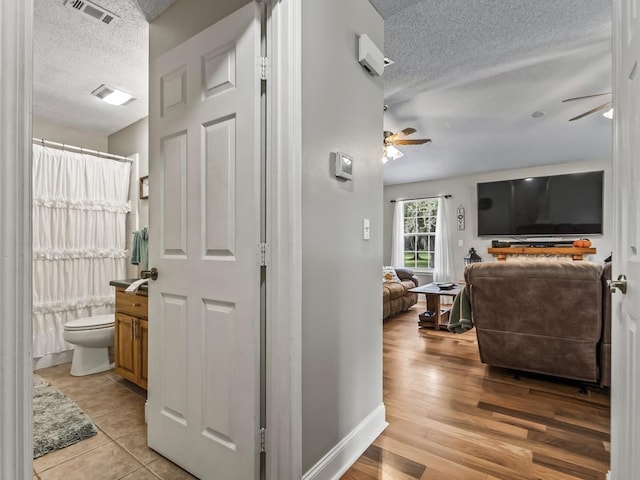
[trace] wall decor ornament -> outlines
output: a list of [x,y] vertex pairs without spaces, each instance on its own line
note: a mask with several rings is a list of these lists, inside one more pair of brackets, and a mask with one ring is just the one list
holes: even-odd
[[457,216],[456,220],[457,230],[464,230],[465,228],[465,213],[464,209],[462,205],[458,205],[460,206],[457,209]]

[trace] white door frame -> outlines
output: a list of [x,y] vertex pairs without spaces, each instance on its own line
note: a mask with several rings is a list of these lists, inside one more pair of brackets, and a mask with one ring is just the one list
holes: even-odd
[[272,247],[272,264],[267,269],[267,325],[266,422],[267,439],[266,479],[302,479],[301,345],[302,305],[302,226],[301,196],[302,118],[302,65],[301,0],[267,0],[267,54],[271,64],[267,89],[267,163],[270,167],[267,176],[267,241]]
[[[268,273],[269,285],[267,315],[267,479],[301,479],[301,294],[302,266],[301,231],[301,0],[265,0],[269,11],[271,78],[269,82],[270,106],[268,136],[270,143],[268,150],[271,168],[267,180],[270,189],[268,210],[269,242],[272,246],[272,263]],[[0,478],[29,478],[32,474],[32,406],[31,244],[31,123],[33,0],[1,0],[0,5],[0,33],[3,39],[0,52],[2,67],[0,71],[0,196],[0,236],[2,284],[0,290],[0,440]]]
[[0,70],[0,246],[1,255],[0,263],[0,373],[0,479],[26,479],[32,477],[32,302],[31,264],[32,260],[31,205],[32,201],[31,156],[31,121],[33,0],[1,0],[0,5],[0,62],[3,66]]
[[632,92],[637,92],[638,79],[636,74],[640,36],[640,29],[634,0],[615,0],[612,7],[613,21],[613,77],[614,139],[613,146],[614,202],[614,246],[612,279],[617,279],[619,274],[627,275],[628,289],[625,296],[620,293],[612,295],[612,344],[611,447],[611,469],[608,478],[619,480],[637,478],[640,467],[637,451],[640,440],[640,418],[637,413],[637,399],[640,377],[637,364],[638,350],[637,292],[639,273],[638,255],[635,250],[638,240],[637,225],[629,219],[636,214],[634,174],[638,150],[637,114],[640,108],[638,97]]

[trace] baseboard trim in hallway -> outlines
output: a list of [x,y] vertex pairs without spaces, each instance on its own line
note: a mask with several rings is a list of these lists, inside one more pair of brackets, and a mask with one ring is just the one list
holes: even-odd
[[385,419],[385,404],[381,404],[346,436],[319,461],[303,475],[302,480],[336,480],[340,478],[384,430],[388,424]]

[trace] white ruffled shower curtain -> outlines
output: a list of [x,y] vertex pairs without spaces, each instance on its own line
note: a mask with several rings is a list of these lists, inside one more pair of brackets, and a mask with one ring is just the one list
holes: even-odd
[[128,201],[130,163],[113,160],[36,145],[33,150],[33,358],[68,350],[72,347],[63,340],[64,323],[73,319],[114,312],[114,289],[109,284],[110,280],[126,277],[126,215],[130,208]]

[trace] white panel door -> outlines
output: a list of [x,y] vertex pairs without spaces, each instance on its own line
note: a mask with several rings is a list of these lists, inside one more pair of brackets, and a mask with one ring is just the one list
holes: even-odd
[[614,5],[614,173],[614,187],[616,219],[614,236],[613,273],[614,278],[621,274],[627,275],[628,289],[626,295],[614,294],[612,337],[612,477],[618,480],[640,479],[640,258],[640,119],[640,74],[639,70],[640,52],[640,24],[638,18],[638,0],[615,0]]
[[253,2],[153,61],[150,78],[150,266],[159,269],[158,279],[149,286],[149,348],[148,445],[201,479],[253,479],[259,470],[258,434],[259,426],[259,267],[256,257],[260,229],[259,82],[256,64],[259,57],[260,27],[258,6]]

